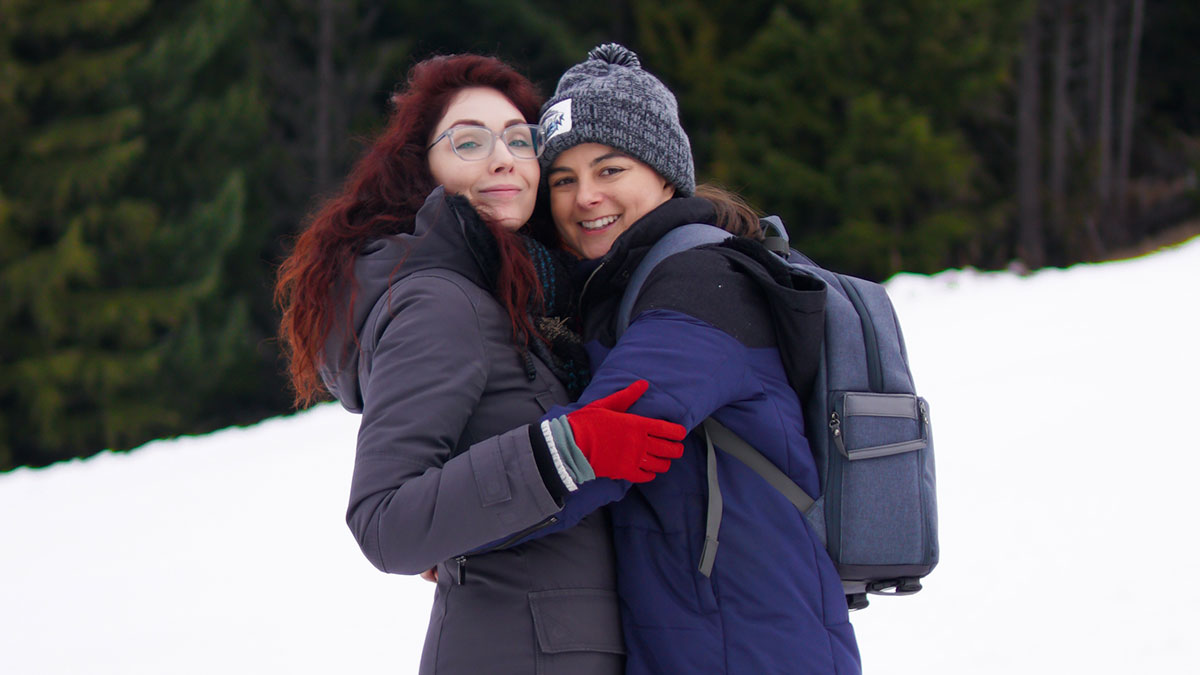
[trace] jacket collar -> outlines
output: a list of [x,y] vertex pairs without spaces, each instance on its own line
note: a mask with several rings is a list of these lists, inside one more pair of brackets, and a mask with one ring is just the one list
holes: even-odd
[[711,202],[699,197],[672,198],[641,218],[615,240],[612,249],[593,266],[583,266],[590,269],[591,274],[583,288],[581,307],[586,310],[587,304],[608,296],[621,293],[628,282],[634,270],[654,244],[670,230],[683,225],[700,222],[711,223],[715,218],[715,210]]

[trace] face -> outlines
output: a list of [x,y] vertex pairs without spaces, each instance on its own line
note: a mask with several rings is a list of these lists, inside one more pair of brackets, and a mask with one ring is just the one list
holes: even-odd
[[[515,158],[503,143],[497,140],[489,157],[476,161],[463,160],[454,153],[448,137],[439,140],[428,152],[429,167],[434,179],[449,192],[466,196],[484,220],[514,231],[525,224],[533,212],[540,173],[538,160]],[[464,89],[455,95],[427,142],[431,143],[447,129],[460,125],[474,125],[486,127],[497,135],[510,125],[527,123],[515,106],[499,90],[477,87]]]
[[547,173],[551,211],[556,228],[565,246],[581,257],[590,259],[601,257],[608,252],[616,238],[643,216],[674,196],[674,187],[647,165],[609,146],[593,143],[586,143],[572,147],[557,156]]

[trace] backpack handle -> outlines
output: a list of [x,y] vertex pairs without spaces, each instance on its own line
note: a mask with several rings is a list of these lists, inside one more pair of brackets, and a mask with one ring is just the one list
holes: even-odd
[[760,219],[760,223],[764,236],[763,244],[765,248],[785,259],[789,258],[790,248],[789,234],[780,217],[776,215],[769,215]]

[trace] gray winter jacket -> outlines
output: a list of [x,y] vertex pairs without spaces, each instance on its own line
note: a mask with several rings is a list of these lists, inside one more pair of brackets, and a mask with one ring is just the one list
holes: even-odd
[[354,338],[335,328],[327,344],[323,379],[346,409],[362,413],[347,521],[365,556],[384,573],[417,574],[437,564],[439,576],[420,669],[421,674],[538,673],[621,673],[624,653],[616,598],[613,557],[607,513],[599,510],[573,527],[505,549],[504,540],[551,523],[560,507],[539,474],[526,425],[539,419],[551,406],[568,402],[567,393],[548,367],[535,357],[536,378],[531,381],[512,341],[510,318],[491,294],[464,230],[476,226],[457,214],[439,187],[417,215],[415,233],[377,239],[364,249],[355,269],[358,290],[353,305]]

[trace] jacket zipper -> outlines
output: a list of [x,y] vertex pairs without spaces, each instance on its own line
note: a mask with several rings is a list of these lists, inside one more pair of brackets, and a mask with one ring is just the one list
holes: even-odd
[[488,550],[493,551],[506,548],[515,542],[535,532],[558,522],[557,516],[552,516],[539,523],[513,535],[498,545]]
[[[479,553],[471,554],[474,555],[479,555],[506,548],[515,542],[539,530],[558,522],[557,516],[552,516],[539,523],[513,535],[500,544]],[[454,558],[456,566],[456,585],[464,585],[466,578],[466,572],[468,557],[467,555],[461,555]]]
[[584,301],[589,286],[596,274],[609,262],[606,260],[598,264],[594,270],[589,275],[585,282],[579,295],[579,301],[580,313],[582,314],[584,305]]

